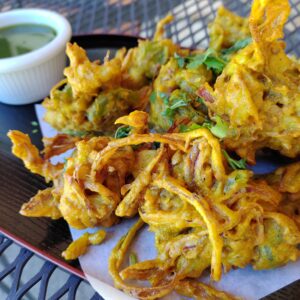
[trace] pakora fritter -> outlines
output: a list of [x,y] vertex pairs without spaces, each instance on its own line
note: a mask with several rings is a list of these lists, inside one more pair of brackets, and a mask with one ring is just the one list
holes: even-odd
[[300,95],[299,91],[300,77],[300,65],[298,61],[287,56],[284,51],[285,47],[283,40],[283,27],[288,17],[290,9],[288,0],[268,1],[254,0],[249,20],[250,29],[253,42],[234,55],[226,66],[213,87],[206,84],[201,87],[198,94],[203,97],[211,116],[218,115],[230,124],[233,133],[224,139],[224,143],[227,148],[233,150],[250,162],[254,163],[256,150],[264,147],[276,150],[287,157],[296,157],[300,152]]
[[[220,8],[216,19],[211,26],[211,48],[203,52],[194,51],[180,55],[176,54],[166,65],[162,66],[158,75],[154,82],[154,93],[150,99],[150,119],[156,130],[165,131],[183,130],[202,126],[210,127],[214,126],[218,117],[227,127],[226,132],[217,137],[222,138],[226,148],[235,152],[250,163],[255,163],[255,155],[258,149],[265,148],[273,149],[288,157],[296,157],[300,152],[300,118],[299,103],[300,65],[297,60],[287,56],[284,51],[283,28],[289,13],[289,5],[287,1],[280,1],[254,2],[249,20],[250,31],[237,29],[247,28],[248,20],[234,16],[224,8]],[[222,34],[216,35],[221,30]]]
[[145,110],[149,100],[152,79],[156,76],[161,66],[166,63],[170,56],[174,54],[179,47],[171,42],[171,40],[163,38],[165,25],[172,20],[172,16],[168,16],[158,23],[156,32],[153,40],[140,40],[138,47],[131,49],[127,52],[125,48],[118,50],[114,58],[109,59],[109,51],[102,64],[97,61],[91,62],[88,58],[84,50],[77,45],[68,43],[66,52],[70,60],[70,66],[65,69],[64,74],[66,78],[56,85],[52,90],[49,97],[44,100],[43,105],[46,109],[45,121],[58,130],[73,135],[79,135],[83,136],[91,133],[95,134],[104,133],[110,135],[117,129],[114,123],[116,119],[136,109]]
[[66,79],[53,88],[49,98],[45,99],[43,104],[46,109],[45,120],[58,130],[74,135],[98,134],[102,132],[111,136],[116,129],[114,122],[117,118],[127,114],[135,109],[144,110],[150,109],[150,123],[153,129],[160,132],[175,132],[188,130],[201,126],[211,128],[218,124],[218,120],[227,126],[226,131],[216,137],[222,138],[225,148],[235,152],[250,163],[254,163],[257,150],[264,148],[271,148],[288,157],[296,157],[300,151],[300,122],[298,86],[300,82],[299,64],[297,60],[287,56],[284,51],[283,28],[289,13],[288,1],[271,1],[263,2],[256,0],[253,5],[249,20],[235,15],[222,7],[218,11],[216,19],[210,26],[211,45],[206,51],[182,49],[170,40],[163,38],[164,26],[173,19],[169,15],[159,23],[153,40],[140,40],[138,47],[129,50],[121,49],[112,60],[106,57],[103,64],[89,61],[84,50],[75,44],[67,46],[67,53],[70,59],[70,66],[65,69]]
[[[21,159],[29,170],[44,177],[52,186],[38,193],[21,207],[20,213],[26,216],[37,217],[64,218],[70,226],[79,229],[101,226],[113,226],[124,218],[139,217],[137,222],[113,249],[109,261],[109,270],[116,287],[139,299],[158,299],[174,290],[182,295],[198,299],[235,299],[229,295],[199,281],[206,270],[210,270],[212,280],[217,281],[228,271],[250,265],[256,270],[275,268],[298,259],[300,239],[300,163],[296,162],[280,168],[268,176],[259,176],[248,170],[246,162],[254,164],[256,151],[267,147],[289,157],[296,157],[300,152],[300,65],[297,60],[286,55],[283,39],[283,28],[290,10],[288,0],[254,0],[249,20],[242,18],[221,7],[214,22],[209,26],[211,39],[210,48],[194,50],[183,49],[163,37],[165,25],[173,19],[169,16],[159,22],[153,40],[141,40],[136,48],[119,50],[112,60],[107,55],[103,63],[89,61],[84,50],[74,43],[66,46],[71,65],[64,70],[66,78],[55,87],[43,104],[46,109],[45,120],[57,129],[66,133],[44,139],[45,150],[41,153],[31,143],[29,136],[18,131],[10,131],[8,135],[13,143],[12,152]],[[157,258],[124,266],[126,254],[137,232],[145,223],[154,234]],[[104,230],[92,234],[87,233],[71,244],[62,255],[67,259],[73,259],[86,252],[89,245],[100,243],[105,236]],[[51,158],[73,148],[73,153],[64,163],[52,164]],[[148,286],[135,286],[131,280],[148,281]],[[234,159],[231,153],[240,155],[241,159]]]
[[[76,142],[74,153],[58,171],[60,175],[59,186],[53,186],[52,191],[56,191],[56,207],[71,226],[77,228],[95,227],[99,225],[110,226],[116,223],[119,218],[140,215],[139,228],[144,222],[155,235],[155,244],[159,255],[153,260],[136,263],[119,272],[129,241],[130,234],[120,242],[112,253],[110,263],[110,271],[117,285],[133,296],[143,299],[152,299],[165,295],[174,289],[180,292],[181,280],[187,285],[191,284],[190,293],[210,293],[212,288],[205,285],[192,288],[195,283],[188,280],[200,277],[206,269],[210,268],[212,280],[219,280],[222,275],[222,268],[226,272],[233,268],[242,268],[249,264],[255,269],[267,269],[276,267],[297,259],[299,254],[300,230],[292,217],[280,207],[285,190],[278,190],[270,185],[263,179],[255,179],[252,172],[248,170],[235,170],[230,166],[219,141],[206,127],[183,133],[150,133],[147,129],[148,120],[146,113],[137,111],[116,121],[132,128],[127,137],[117,139],[105,137],[91,137]],[[36,160],[38,167],[43,161],[44,169],[51,169],[47,160],[38,158],[34,161],[28,158],[36,156],[36,150],[30,143],[27,136],[13,130],[9,135],[14,143],[14,153],[24,160],[26,166],[35,172],[40,172],[35,166]],[[148,280],[153,286],[149,288],[127,285],[126,279]],[[42,205],[34,198],[22,208],[23,214],[27,214],[27,207]],[[49,143],[47,153],[51,153]],[[19,152],[20,147],[27,150]],[[291,180],[286,178],[282,182]]]

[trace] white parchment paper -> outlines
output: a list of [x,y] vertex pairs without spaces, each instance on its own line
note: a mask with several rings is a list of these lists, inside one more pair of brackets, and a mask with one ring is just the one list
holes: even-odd
[[[289,264],[283,267],[272,270],[260,271],[255,271],[250,267],[231,271],[223,276],[221,281],[217,283],[210,283],[218,288],[225,291],[248,300],[255,300],[263,297],[295,281],[300,278],[300,260]],[[132,219],[130,220],[125,220],[121,223],[111,228],[105,229],[107,232],[107,236],[104,242],[100,245],[90,247],[87,253],[79,258],[80,263],[87,279],[97,292],[106,300],[125,300],[134,299],[113,287],[113,282],[108,272],[108,258],[113,248],[121,237],[124,235],[136,220]],[[134,243],[132,249],[137,254],[139,261],[156,257],[154,242],[154,236],[145,227],[141,231]],[[56,131],[43,121],[44,110],[41,105],[35,105],[36,111],[41,128],[43,136],[47,137],[51,137],[55,135]],[[92,232],[98,230],[98,228],[83,230],[77,230],[70,228],[73,239],[80,237],[85,231]],[[178,300],[182,298],[174,294],[164,297],[164,300]],[[208,283],[210,279],[207,277],[202,280]]]

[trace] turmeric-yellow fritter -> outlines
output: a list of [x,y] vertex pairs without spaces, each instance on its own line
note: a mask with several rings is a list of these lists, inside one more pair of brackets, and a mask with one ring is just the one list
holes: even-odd
[[[254,162],[256,150],[265,147],[273,149],[288,157],[296,157],[300,152],[300,96],[299,92],[300,76],[300,64],[286,55],[284,51],[285,45],[283,41],[283,27],[288,17],[290,9],[288,0],[268,1],[254,0],[249,21],[253,42],[233,56],[217,80],[213,88],[209,87],[207,84],[200,88],[200,94],[203,95],[211,116],[218,115],[228,122],[234,133],[224,140],[226,147],[235,151],[241,156],[247,158],[250,162]],[[205,98],[205,93],[210,96]]]
[[114,122],[117,118],[127,114],[136,109],[145,110],[148,103],[151,90],[151,83],[153,79],[157,74],[161,66],[167,62],[169,58],[180,48],[170,40],[163,38],[164,32],[164,26],[172,20],[172,16],[168,16],[158,23],[156,32],[153,40],[140,40],[138,46],[127,51],[125,48],[118,50],[114,58],[110,59],[108,53],[101,65],[99,61],[91,62],[88,58],[85,51],[76,44],[67,43],[66,52],[70,60],[70,65],[63,71],[66,78],[55,86],[52,90],[49,97],[44,100],[43,105],[46,109],[45,120],[51,125],[58,130],[73,135],[86,135],[90,133],[97,134],[101,133],[112,134],[116,128]]
[[[121,118],[116,122],[132,126],[132,132],[128,137],[117,139],[102,137],[94,137],[76,142],[76,148],[73,155],[67,160],[61,174],[60,187],[57,197],[57,207],[61,214],[72,227],[79,228],[93,227],[100,225],[111,226],[121,217],[131,217],[139,214],[141,218],[155,234],[155,243],[158,254],[154,260],[136,263],[119,272],[120,266],[127,246],[123,244],[127,241],[123,239],[112,253],[110,265],[110,271],[118,286],[130,294],[142,299],[153,299],[164,295],[175,289],[180,292],[180,281],[185,282],[196,295],[204,290],[208,293],[212,292],[211,287],[204,285],[192,288],[193,282],[188,283],[190,279],[200,277],[206,269],[210,268],[212,280],[219,280],[222,275],[222,268],[226,272],[233,268],[242,268],[250,264],[256,269],[265,269],[277,267],[298,258],[299,252],[300,232],[295,219],[281,204],[285,197],[285,189],[278,190],[270,178],[270,186],[264,179],[254,178],[250,170],[234,170],[228,165],[219,142],[205,127],[184,133],[159,134],[147,132],[147,115],[143,112],[134,112],[127,116]],[[126,283],[126,279],[138,279],[147,280],[152,284],[151,288],[131,286]],[[31,152],[35,153],[33,146],[28,142],[27,149],[32,149],[25,155],[20,155],[25,161]],[[17,132],[11,132],[9,136],[24,139],[23,135]],[[16,150],[18,147],[18,138],[13,138]],[[290,177],[298,171],[290,171]],[[290,193],[297,194],[298,188]],[[285,177],[281,182],[291,180]],[[278,178],[279,171],[273,175]]]
[[[21,207],[20,214],[32,217],[64,218],[70,226],[80,229],[101,226],[112,226],[124,218],[139,217],[137,222],[113,249],[109,261],[109,270],[116,287],[139,299],[157,299],[175,290],[182,295],[199,299],[233,299],[235,298],[197,280],[209,269],[212,281],[217,281],[228,271],[250,265],[256,270],[275,268],[298,259],[300,238],[300,163],[296,162],[280,168],[268,176],[256,176],[247,168],[246,161],[254,165],[256,152],[263,148],[270,148],[295,159],[300,153],[300,65],[297,59],[286,56],[283,39],[283,28],[290,11],[288,0],[254,0],[249,19],[242,18],[221,7],[214,22],[209,26],[211,39],[209,48],[193,50],[183,49],[163,37],[165,25],[173,19],[169,16],[159,22],[153,40],[140,40],[138,46],[130,50],[122,49],[111,60],[108,53],[101,65],[99,61],[90,62],[82,48],[75,44],[66,45],[71,65],[64,70],[66,78],[55,86],[43,104],[46,109],[45,120],[58,130],[68,133],[44,140],[45,150],[40,154],[26,134],[11,130],[8,134],[13,144],[12,152],[22,160],[29,170],[44,177],[52,186],[38,193]],[[153,259],[124,266],[126,254],[137,232],[145,223],[154,234],[157,256]],[[92,235],[87,233],[71,244],[62,255],[67,259],[73,259],[85,253],[89,245],[101,242],[105,235],[103,230]],[[73,153],[64,163],[52,164],[51,158],[72,149]],[[132,285],[132,280],[148,281],[148,286]],[[240,156],[240,160],[233,159],[229,150]]]

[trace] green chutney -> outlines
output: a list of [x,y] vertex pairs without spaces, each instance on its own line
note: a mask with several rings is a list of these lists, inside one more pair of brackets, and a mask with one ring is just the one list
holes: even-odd
[[13,57],[27,53],[42,47],[47,44],[54,39],[56,35],[56,31],[52,28],[48,26],[44,25],[36,24],[16,24],[18,25],[9,26],[0,28],[0,59],[3,58]]

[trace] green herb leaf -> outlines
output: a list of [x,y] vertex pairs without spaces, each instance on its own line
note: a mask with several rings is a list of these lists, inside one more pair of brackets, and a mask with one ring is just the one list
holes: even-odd
[[204,53],[200,54],[199,54],[192,56],[187,57],[187,60],[190,62],[187,64],[187,68],[190,69],[195,69],[199,67],[200,65],[204,64],[204,63],[209,56],[214,54],[215,52],[213,49],[209,48]]
[[158,92],[159,97],[162,99],[165,105],[168,105],[169,101],[169,95],[165,93],[161,92]]
[[157,95],[156,91],[153,91],[150,96],[149,98],[151,103],[154,103],[156,99]]
[[34,129],[33,128],[32,133],[36,133],[40,130],[37,129]]
[[210,131],[217,137],[222,139],[228,136],[229,128],[229,127],[228,123],[223,120],[222,118],[217,115],[215,118],[216,124],[210,128]]
[[187,132],[195,130],[201,128],[203,128],[203,126],[193,123],[194,124],[189,125],[189,126],[181,124],[179,127],[179,131],[182,132]]
[[185,60],[184,57],[181,56],[176,53],[175,52],[174,57],[176,60],[179,67],[180,68],[182,69],[183,68],[185,64]]
[[187,106],[187,102],[184,102],[186,101],[179,99],[175,99],[171,106],[167,105],[167,108],[162,113],[163,116],[167,117],[172,121],[174,116],[175,110],[181,107]]
[[130,134],[131,128],[130,126],[121,126],[116,130],[115,135],[115,137],[116,139],[128,137],[127,136]]
[[169,107],[168,107],[162,112],[162,116],[168,117],[167,118],[171,121],[173,121],[174,113],[174,111]]
[[252,42],[252,38],[250,37],[240,40],[238,40],[233,46],[227,49],[224,49],[221,51],[222,55],[228,55],[238,51],[239,50],[244,48]]
[[187,106],[187,102],[183,101],[185,100],[176,99],[172,105],[171,104],[170,109],[174,110],[180,107]]
[[207,128],[210,130],[213,126],[213,122],[211,120],[207,119],[202,123],[202,127]]
[[179,127],[179,132],[183,133],[188,131],[189,126],[182,124],[180,124]]
[[198,102],[201,104],[206,105],[204,99],[200,97],[197,97],[196,100]]
[[214,49],[208,48],[204,53],[193,56],[190,56],[186,58],[189,62],[187,65],[188,70],[189,69],[195,69],[204,64],[208,69],[212,69],[216,74],[220,74],[225,66],[227,62],[220,57],[218,55]]
[[133,265],[137,263],[138,262],[137,255],[133,252],[131,252],[129,256],[129,265]]
[[225,62],[221,59],[217,57],[208,57],[204,63],[205,64],[207,68],[212,70],[217,74],[223,73],[222,72],[223,70],[226,65],[226,62]]
[[32,121],[31,124],[33,126],[38,126],[38,122],[34,121]]
[[232,169],[236,170],[237,169],[246,169],[247,167],[246,160],[244,159],[236,160],[230,157],[228,153],[224,150],[222,150],[223,154],[227,160]]
[[202,127],[207,128],[211,131],[212,134],[219,138],[224,138],[229,135],[228,134],[229,130],[229,126],[227,122],[225,122],[222,118],[217,115],[214,119],[215,119],[216,124],[215,124],[210,120],[206,119],[202,125]]

